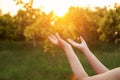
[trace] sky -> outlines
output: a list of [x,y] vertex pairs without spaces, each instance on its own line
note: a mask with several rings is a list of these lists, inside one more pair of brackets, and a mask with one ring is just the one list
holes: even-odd
[[[115,3],[120,4],[120,0],[34,0],[34,2],[33,7],[37,8],[39,7],[43,9],[43,11],[46,11],[44,12],[49,13],[52,9],[57,15],[61,15],[65,14],[70,6],[74,6],[87,7],[89,5],[91,7],[100,6],[98,7],[109,6],[113,6],[114,4]],[[12,1],[14,0],[0,0],[0,9],[2,9],[2,13],[6,13],[10,12],[12,15],[16,14],[18,9],[22,7],[20,6],[16,6],[14,2]],[[26,2],[29,0],[23,0]]]

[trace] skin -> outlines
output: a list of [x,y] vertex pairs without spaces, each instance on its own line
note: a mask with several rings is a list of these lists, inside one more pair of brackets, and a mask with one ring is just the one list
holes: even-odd
[[81,43],[80,44],[70,39],[68,39],[68,42],[72,44],[70,45],[72,45],[77,48],[81,51],[82,51],[83,54],[86,58],[92,67],[96,74],[99,74],[109,71],[99,60],[94,56],[96,55],[93,55],[93,54],[89,49],[85,41],[82,37],[80,37]]
[[[59,47],[64,50],[65,53],[67,57],[70,64],[72,70],[76,78],[76,80],[120,80],[120,67],[118,68],[112,69],[114,70],[109,70],[97,59],[89,49],[86,43],[82,37],[80,37],[81,43],[77,43],[74,41],[70,39],[68,39],[68,42],[67,42],[60,37],[58,33],[54,34],[56,35],[51,35],[48,37],[51,42],[55,45]],[[98,75],[90,76],[85,72],[85,71],[81,63],[76,55],[73,50],[71,45],[72,45],[80,50],[84,54],[88,61],[91,65],[94,70],[97,74]]]

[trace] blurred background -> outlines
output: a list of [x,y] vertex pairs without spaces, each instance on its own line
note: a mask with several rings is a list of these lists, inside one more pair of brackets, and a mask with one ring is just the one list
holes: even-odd
[[[72,79],[73,74],[69,66],[69,64],[64,53],[49,42],[48,37],[51,34],[58,32],[63,39],[71,38],[77,41],[77,37],[81,36],[80,35],[84,37],[88,45],[91,50],[98,58],[104,65],[110,69],[120,66],[119,57],[120,59],[120,1],[118,0],[91,0],[93,1],[85,0],[68,0],[70,1],[64,0],[0,0],[0,80],[56,80],[68,80]],[[93,75],[95,74],[89,64],[81,53],[75,49],[74,49],[86,70],[89,75]]]

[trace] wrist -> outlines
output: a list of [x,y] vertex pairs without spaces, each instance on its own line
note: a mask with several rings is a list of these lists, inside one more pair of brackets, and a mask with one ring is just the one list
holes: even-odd
[[68,49],[72,48],[71,45],[67,44],[69,45],[63,47],[64,50],[68,50]]
[[84,53],[82,54],[86,54],[92,52],[88,49],[90,48],[83,48],[81,51]]

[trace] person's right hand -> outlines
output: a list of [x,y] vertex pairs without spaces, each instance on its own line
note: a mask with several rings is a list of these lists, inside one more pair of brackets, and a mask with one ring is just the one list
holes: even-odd
[[88,50],[88,47],[84,39],[80,36],[81,43],[78,43],[72,40],[73,39],[68,39],[68,42],[75,47],[82,51],[86,50],[87,48]]

